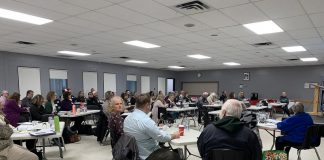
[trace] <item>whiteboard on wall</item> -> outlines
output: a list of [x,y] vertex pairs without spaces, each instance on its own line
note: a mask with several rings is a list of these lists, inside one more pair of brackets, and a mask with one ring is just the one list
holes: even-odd
[[182,90],[186,91],[190,94],[188,95],[202,95],[203,92],[209,92],[207,93],[213,92],[218,93],[218,82],[182,82]]
[[104,94],[107,91],[111,91],[116,92],[116,74],[104,73]]
[[86,96],[89,91],[90,93],[91,88],[94,88],[97,92],[97,72],[83,72],[83,89]]
[[137,81],[137,79],[136,75],[127,75],[127,81]]
[[41,94],[41,90],[40,75],[40,68],[34,68],[22,67],[18,67],[18,72],[19,86],[19,90],[21,97],[21,98],[25,97],[27,90],[32,90],[34,91],[34,95]]
[[141,93],[145,93],[150,92],[150,77],[148,76],[141,76]]
[[166,84],[166,78],[160,77],[158,77],[158,92],[161,91],[162,91],[162,92],[165,96]]
[[67,76],[67,70],[61,70],[51,69],[49,70],[50,78],[51,79],[68,79]]

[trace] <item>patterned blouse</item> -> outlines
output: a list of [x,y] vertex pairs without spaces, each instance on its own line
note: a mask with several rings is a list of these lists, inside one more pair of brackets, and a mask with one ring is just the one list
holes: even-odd
[[1,151],[7,147],[12,145],[12,140],[10,138],[13,133],[13,131],[9,124],[6,124],[4,116],[0,113],[0,151]]
[[116,144],[118,140],[121,136],[123,133],[123,123],[124,119],[121,117],[120,113],[112,112],[111,112],[108,117],[108,128],[110,129],[111,137],[111,143],[112,147]]

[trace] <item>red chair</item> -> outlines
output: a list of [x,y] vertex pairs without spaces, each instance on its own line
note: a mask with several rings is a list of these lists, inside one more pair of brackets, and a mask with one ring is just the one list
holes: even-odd
[[256,104],[260,101],[258,100],[249,100],[250,104],[253,105],[258,105]]

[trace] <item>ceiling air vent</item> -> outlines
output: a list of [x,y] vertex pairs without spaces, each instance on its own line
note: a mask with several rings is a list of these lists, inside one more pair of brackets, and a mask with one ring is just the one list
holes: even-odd
[[287,61],[299,61],[299,59],[295,58],[290,58],[292,59],[287,59]]
[[262,43],[259,43],[251,44],[256,47],[269,46],[274,44],[271,42],[260,42]]
[[177,6],[173,6],[173,8],[177,11],[182,13],[188,15],[199,13],[210,11],[211,9],[215,9],[202,2],[197,0],[194,1],[192,1],[176,5]]
[[24,41],[18,41],[14,43],[25,45],[35,45],[36,43]]

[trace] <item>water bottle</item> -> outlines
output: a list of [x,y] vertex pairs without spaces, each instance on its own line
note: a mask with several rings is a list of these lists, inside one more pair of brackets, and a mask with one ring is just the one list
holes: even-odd
[[51,117],[48,117],[48,122],[50,125],[51,130],[53,127],[54,129],[54,121],[53,117],[49,116]]
[[58,115],[55,115],[54,118],[54,120],[55,132],[60,132],[60,124]]
[[188,132],[189,130],[189,120],[187,119],[185,120],[184,121],[185,128]]

